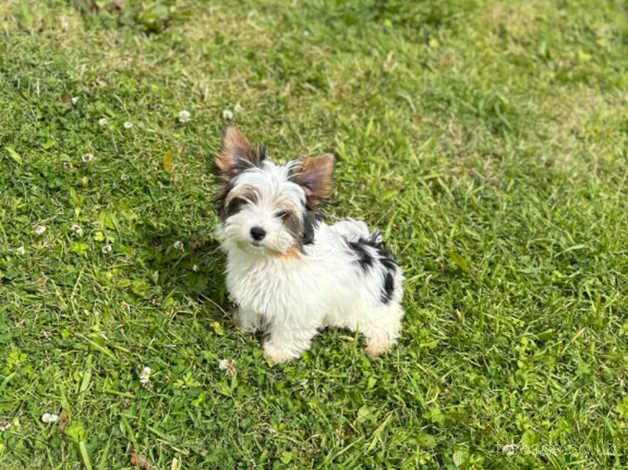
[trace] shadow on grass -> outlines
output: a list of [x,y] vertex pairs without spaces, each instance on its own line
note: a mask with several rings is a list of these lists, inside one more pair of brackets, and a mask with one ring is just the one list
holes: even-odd
[[[177,226],[173,222],[172,226],[160,229],[146,225],[141,237],[145,244],[139,249],[141,262],[151,274],[152,280],[162,293],[162,299],[171,296],[187,298],[201,303],[208,302],[214,305],[218,309],[225,311],[229,309],[224,278],[225,257],[220,248],[218,242],[208,233],[189,233],[184,228]],[[139,289],[134,288],[135,293],[142,296],[141,285]]]

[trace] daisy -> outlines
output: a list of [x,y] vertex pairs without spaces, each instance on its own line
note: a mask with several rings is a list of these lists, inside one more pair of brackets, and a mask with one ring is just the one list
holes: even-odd
[[234,375],[236,372],[235,361],[226,359],[221,359],[218,364],[219,369],[224,371],[228,375]]
[[515,444],[507,444],[503,446],[502,451],[505,455],[510,457],[511,456],[515,454],[519,448],[519,446]]
[[57,422],[59,420],[59,416],[55,414],[49,413],[44,413],[41,417],[42,422],[48,424]]
[[76,235],[79,236],[80,236],[83,234],[83,230],[81,226],[77,224],[73,224],[71,227],[71,232]]
[[182,123],[186,123],[190,121],[191,117],[191,113],[187,110],[183,109],[185,110],[181,110],[178,114],[178,120]]
[[151,368],[145,366],[140,373],[139,378],[139,380],[141,384],[144,388],[148,387],[150,383],[150,376],[152,371]]

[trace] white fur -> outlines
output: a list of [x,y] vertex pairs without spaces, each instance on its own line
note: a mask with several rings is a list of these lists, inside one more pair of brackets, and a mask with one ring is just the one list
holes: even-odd
[[[313,244],[303,245],[303,252],[297,257],[281,257],[297,242],[277,216],[277,207],[286,202],[302,208],[306,195],[300,186],[289,179],[289,165],[281,167],[265,161],[261,168],[251,168],[234,178],[232,191],[235,195],[243,188],[254,190],[257,196],[255,203],[250,203],[218,225],[217,234],[227,255],[226,281],[229,292],[239,307],[237,319],[241,327],[249,331],[263,329],[269,334],[264,346],[264,355],[274,362],[281,362],[297,357],[310,347],[312,339],[322,327],[339,327],[361,332],[365,336],[368,355],[377,355],[386,351],[399,338],[403,313],[401,305],[403,276],[398,266],[394,271],[394,290],[387,304],[382,299],[382,290],[387,269],[377,261],[378,254],[375,247],[365,246],[374,261],[371,267],[363,269],[356,260],[356,254],[347,244],[371,236],[365,223],[352,220],[345,220],[330,226],[321,221],[317,225]],[[249,237],[252,226],[261,226],[268,232],[262,243],[256,243]]]

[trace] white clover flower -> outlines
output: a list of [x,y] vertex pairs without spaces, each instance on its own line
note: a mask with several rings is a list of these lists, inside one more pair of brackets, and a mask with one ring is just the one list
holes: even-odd
[[129,180],[129,176],[125,174],[122,174],[121,177],[121,181],[126,182]]
[[129,121],[125,121],[123,124],[123,126],[125,129],[129,129],[133,127],[133,123]]
[[43,235],[46,231],[46,226],[42,225],[36,225],[34,228],[34,233],[38,235]]
[[64,161],[63,164],[64,169],[67,170],[71,170],[72,168],[72,163],[68,161]]
[[510,457],[511,456],[515,454],[518,450],[519,449],[519,445],[513,444],[507,444],[503,446],[502,451],[505,455]]
[[12,425],[10,422],[6,421],[0,421],[0,432],[3,432],[8,430]]
[[190,121],[191,117],[191,113],[187,110],[183,109],[185,110],[181,110],[178,114],[178,120],[182,123],[186,123]]
[[76,235],[79,236],[80,236],[83,234],[83,230],[81,226],[77,224],[73,224],[71,227],[71,232]]
[[175,241],[173,245],[174,249],[182,251],[184,250],[184,245],[182,241],[178,240],[176,241]]
[[98,122],[99,125],[103,126],[107,124],[107,119],[104,117],[103,117],[99,119]]
[[76,96],[75,96],[71,98],[71,101],[74,106],[78,101],[80,99]]
[[222,115],[223,119],[228,120],[232,120],[233,118],[233,113],[232,111],[228,109],[224,109],[222,112]]
[[104,254],[108,254],[112,252],[112,248],[111,244],[105,244],[101,249],[102,253]]
[[91,153],[87,153],[83,155],[82,154],[81,160],[86,163],[87,163],[93,160],[94,159],[94,155]]
[[44,413],[41,417],[42,422],[48,424],[57,422],[59,420],[59,416],[55,414],[49,413]]
[[239,102],[234,107],[234,112],[236,113],[240,113],[243,109]]
[[151,368],[145,366],[140,373],[139,378],[139,380],[142,386],[146,388],[149,386],[150,382],[150,376],[152,371]]
[[24,246],[21,246],[16,249],[16,253],[19,255],[23,255],[25,254],[25,250]]
[[192,271],[194,272],[198,272],[199,270],[198,264],[197,266],[195,263],[192,267]]
[[235,361],[226,359],[221,359],[218,363],[218,365],[219,369],[224,371],[228,375],[233,375],[237,372],[236,371]]

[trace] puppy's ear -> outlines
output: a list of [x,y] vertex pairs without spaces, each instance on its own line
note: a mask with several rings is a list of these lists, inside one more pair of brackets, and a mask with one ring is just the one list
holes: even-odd
[[264,148],[253,146],[239,130],[234,127],[227,127],[223,133],[221,149],[214,159],[214,172],[219,178],[228,180],[236,176],[243,171],[253,166],[259,166],[265,158],[265,153]]
[[294,166],[291,176],[291,180],[302,186],[306,195],[308,208],[314,210],[318,210],[323,200],[327,199],[331,195],[333,184],[333,180],[334,158],[333,154],[325,154],[318,156],[309,156],[299,159]]

